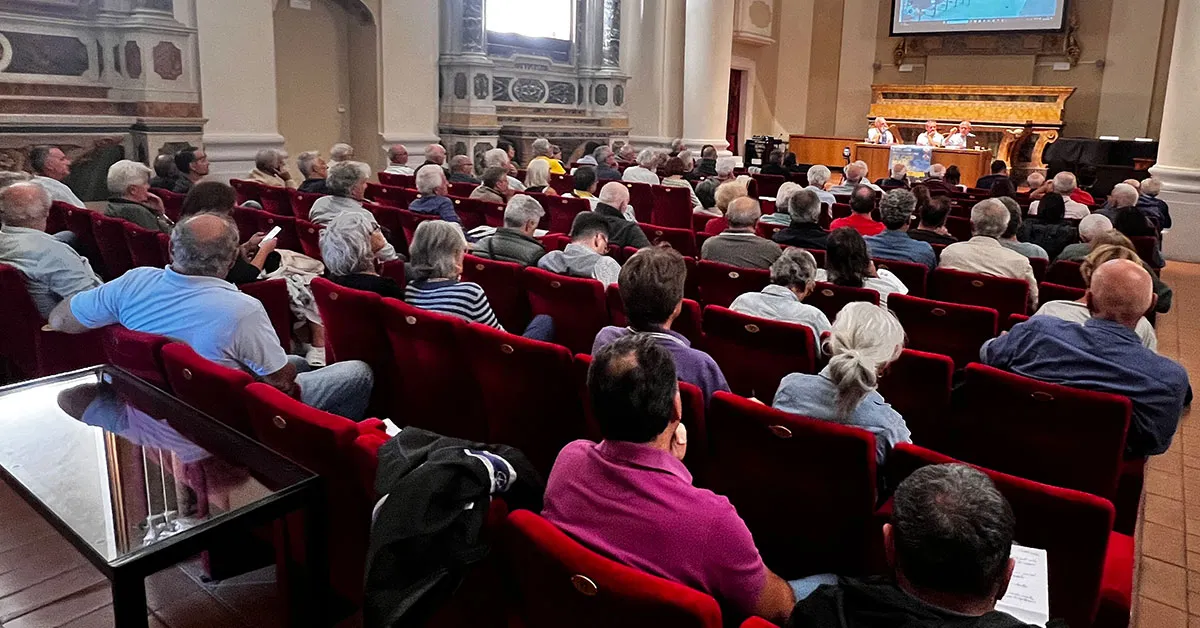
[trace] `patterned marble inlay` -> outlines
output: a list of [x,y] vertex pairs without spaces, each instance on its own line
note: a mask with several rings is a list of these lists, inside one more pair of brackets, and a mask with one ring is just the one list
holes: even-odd
[[476,99],[482,100],[488,98],[489,88],[489,80],[486,74],[478,73],[474,77],[474,95]]
[[483,0],[462,0],[462,40],[461,47],[464,52],[484,52],[484,13]]
[[38,74],[62,76],[81,76],[89,69],[89,64],[87,44],[74,37],[6,31],[0,34],[0,59],[7,59],[7,62],[0,61],[0,65],[6,65],[4,72],[15,74]]
[[624,99],[624,89],[622,85],[616,85],[613,90],[613,101],[616,106],[622,106]]
[[620,29],[620,0],[605,0],[604,5],[603,40],[601,50],[602,63],[606,67],[619,67]]
[[182,56],[180,49],[170,42],[162,41],[153,48],[153,67],[156,74],[165,80],[173,81],[179,78],[183,73]]
[[603,84],[595,85],[593,100],[595,104],[603,106],[607,104],[608,100],[608,90],[607,86]]
[[132,78],[140,78],[142,71],[142,67],[141,50],[139,44],[135,41],[128,41],[125,45],[124,53],[125,57],[125,64],[128,76]]
[[574,104],[576,96],[575,88],[575,84],[559,81],[548,81],[549,93],[546,102],[554,104]]
[[465,73],[460,72],[455,74],[453,82],[454,82],[454,94],[457,99],[465,99],[467,95],[467,79]]
[[512,101],[509,92],[509,85],[512,78],[506,77],[493,77],[492,82],[492,99],[495,101]]
[[538,80],[525,78],[520,78],[513,82],[512,92],[517,101],[524,102],[540,102],[546,97],[547,91],[545,84]]

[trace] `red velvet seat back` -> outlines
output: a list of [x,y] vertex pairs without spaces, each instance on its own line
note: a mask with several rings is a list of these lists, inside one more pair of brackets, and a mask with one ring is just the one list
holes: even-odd
[[67,210],[73,207],[69,204],[58,201],[53,201],[47,216],[47,224],[44,232],[51,234],[69,230],[69,226],[67,222]]
[[122,368],[135,376],[163,389],[169,390],[166,372],[161,353],[163,347],[171,341],[163,336],[130,330],[120,325],[112,325],[101,330],[102,345],[108,363]]
[[926,288],[928,272],[928,267],[923,264],[901,261],[873,259],[876,269],[885,269],[893,273],[907,287],[909,296],[924,297],[926,293]]
[[487,424],[478,405],[479,395],[477,386],[469,374],[465,354],[457,345],[457,328],[466,324],[462,319],[416,308],[395,299],[383,299],[382,315],[391,350],[391,382],[376,381],[376,388],[383,386],[391,395],[389,416],[402,425],[423,428],[445,435],[483,442],[487,440]]
[[[301,241],[297,233],[296,221],[293,217],[247,207],[235,207],[233,214],[234,220],[239,229],[239,237],[242,242],[249,240],[257,232],[268,233],[277,225],[281,230],[277,236],[278,248],[290,250],[302,250]],[[277,190],[284,190],[284,188],[271,188]]]
[[716,392],[710,402],[707,416],[712,470],[709,486],[715,491],[728,497],[748,526],[768,567],[787,580],[826,571],[846,575],[863,574],[881,541],[874,519],[877,471],[875,438],[871,433],[855,428],[785,413],[728,393]]
[[1086,293],[1086,289],[1067,286],[1051,283],[1044,282],[1039,285],[1039,300],[1041,304],[1056,300],[1075,301],[1083,297]]
[[161,238],[169,238],[166,234],[156,231],[151,231],[126,222],[123,226],[127,246],[133,267],[148,267],[163,268],[170,262],[163,254],[163,248]]
[[945,453],[978,465],[1048,484],[1090,493],[1111,500],[1115,499],[1132,407],[1128,397],[1082,390],[1037,381],[980,364],[966,366],[964,381],[954,394],[953,409],[955,432],[952,444],[943,447]]
[[280,216],[292,216],[292,201],[291,194],[293,189],[285,187],[263,186],[260,193],[260,202],[265,212]]
[[461,198],[467,198],[478,186],[478,184],[467,182],[449,182],[448,187],[450,196]]
[[857,288],[837,285],[825,282],[817,282],[813,291],[804,299],[804,303],[814,306],[821,310],[831,322],[835,320],[836,316],[847,303],[863,301],[879,305],[879,292],[868,288]]
[[[344,287],[322,278],[314,278],[310,285],[325,328],[326,338],[326,364],[354,360],[359,360],[368,363],[377,381],[388,381],[390,377],[389,370],[392,365],[390,349],[382,318],[382,299],[378,294]],[[387,407],[387,393],[383,386],[376,386],[373,391],[372,410],[381,410]]]
[[183,202],[186,198],[186,194],[175,193],[169,190],[157,188],[151,188],[150,192],[158,196],[162,200],[165,214],[169,219],[175,222],[179,220]]
[[300,251],[308,256],[318,260],[322,260],[320,248],[320,234],[324,229],[324,227],[301,219],[296,220],[297,235],[300,243]]
[[37,335],[44,322],[27,291],[24,275],[14,268],[5,264],[0,264],[0,320],[4,320],[4,332],[0,334],[0,356],[8,361],[26,376],[33,377],[39,374],[37,351]]
[[1153,236],[1135,236],[1130,238],[1139,257],[1148,264],[1153,264],[1158,257],[1159,243],[1158,238]]
[[574,220],[578,214],[592,209],[589,199],[559,197],[548,197],[547,201],[549,218],[549,231],[553,233],[562,233],[569,234]]
[[309,193],[299,192],[295,190],[291,190],[290,199],[292,208],[291,213],[298,221],[302,220],[305,221],[309,220],[311,209],[315,202],[321,198],[324,194]]
[[[672,324],[672,330],[684,336],[696,346],[703,341],[701,309],[699,303],[691,299],[682,300],[680,314]],[[624,327],[628,325],[628,320],[625,314],[624,306],[618,285],[609,285],[606,292],[610,322],[613,326]]]
[[244,402],[244,390],[254,379],[247,373],[217,364],[202,357],[185,344],[173,342],[163,346],[161,353],[168,381],[175,396],[209,416],[247,435],[252,435],[251,429]]
[[1023,279],[1018,279],[963,272],[939,267],[930,275],[928,283],[928,297],[935,300],[991,308],[998,312],[999,320],[1004,320],[1011,314],[1023,314],[1027,313],[1029,284]]
[[969,218],[955,215],[953,213],[947,217],[945,226],[948,232],[959,241],[968,241],[972,236],[972,228]]
[[555,342],[565,346],[575,353],[590,353],[597,333],[609,323],[604,287],[598,280],[569,277],[527,266],[523,271],[523,278],[533,315],[544,314],[551,316],[555,324]]
[[526,628],[560,628],[567,625],[580,628],[620,626],[624,628],[658,628],[666,626],[682,628],[721,628],[721,611],[715,599],[685,586],[635,570],[588,550],[538,515],[528,511],[513,511],[503,529],[503,547],[518,593],[519,614]]
[[762,196],[775,197],[780,186],[787,181],[787,177],[780,175],[776,175],[757,173],[752,175],[752,179],[758,183],[758,195]]
[[463,264],[462,280],[477,283],[482,287],[494,312],[506,330],[515,333],[521,334],[530,321],[529,305],[522,279],[522,266],[514,263],[493,260],[466,255]]
[[691,230],[690,217],[688,225],[682,228],[672,228],[660,226],[654,224],[638,223],[640,227],[652,245],[668,244],[683,256],[695,258],[699,256],[694,234]]
[[106,279],[112,280],[122,275],[133,267],[133,261],[125,237],[124,220],[113,218],[97,213],[91,213],[92,231],[107,273]]
[[697,265],[697,283],[701,299],[707,305],[727,307],[740,295],[749,292],[757,292],[770,283],[770,271],[765,269],[749,269],[700,259]]
[[272,279],[244,284],[239,287],[242,292],[259,300],[263,305],[280,342],[280,346],[286,351],[290,350],[293,317],[291,310],[289,294],[286,279]]
[[562,446],[585,435],[583,410],[574,385],[571,351],[562,346],[528,339],[479,324],[469,324],[457,327],[460,348],[464,347],[469,376],[479,388],[488,432],[485,442],[505,444],[519,448],[542,474],[548,474]]
[[954,360],[956,367],[961,368],[970,362],[979,360],[979,352],[983,343],[997,335],[999,319],[995,309],[943,302],[897,294],[891,294],[888,301],[888,308],[894,312],[904,327],[910,348],[949,356]]
[[[1048,269],[1044,281],[1064,286],[1086,289],[1080,270],[1081,262],[1065,261],[1055,261]],[[1040,299],[1044,302],[1046,299]]]
[[780,231],[786,228],[786,226],[760,221],[756,224],[755,231],[758,236],[767,239],[772,239],[773,236]]
[[[652,221],[653,214],[654,196],[651,184],[638,182],[622,181],[629,191],[629,204],[633,206],[637,221],[641,223],[648,223]],[[598,188],[603,186],[607,181],[598,182]]]
[[67,228],[77,236],[77,249],[92,262],[94,269],[103,277],[108,276],[93,232],[91,217],[95,212],[85,208],[77,208],[65,203],[55,201],[52,205],[61,209]]
[[362,205],[372,214],[385,235],[398,253],[408,256],[408,243],[412,236],[405,230],[405,215],[409,212],[392,206],[375,203],[367,202]]
[[236,205],[242,205],[248,201],[260,201],[262,190],[265,186],[255,181],[248,180],[230,179],[229,183],[236,193]]
[[378,176],[380,183],[390,186],[408,188],[415,188],[415,175],[407,175],[396,173],[379,172]]
[[432,214],[425,214],[413,212],[406,210],[399,211],[399,218],[403,234],[406,242],[412,242],[417,226],[422,222],[430,220],[440,220],[439,216]]
[[764,319],[738,313],[728,309],[710,305],[703,312],[704,348],[718,364],[725,375],[732,391],[740,395],[756,398],[768,404],[772,402],[781,379],[791,373],[817,373],[818,351],[814,331],[807,326]]
[[904,349],[899,358],[887,367],[878,380],[878,393],[903,416],[915,442],[930,447],[936,446],[937,439],[946,429],[942,422],[949,411],[954,363],[952,359],[944,355],[908,349]]
[[651,223],[656,226],[692,230],[692,221],[693,213],[690,189],[682,187],[661,185],[652,186],[653,204]]
[[550,178],[550,187],[561,195],[571,193],[574,188],[574,178],[570,173],[562,174],[551,173]]
[[[1062,619],[1072,626],[1090,626],[1096,613],[1114,517],[1113,506],[1108,501],[1086,493],[1047,485],[988,469],[982,468],[1011,505],[1016,523],[1015,542],[1028,547],[1046,549],[1048,558],[1050,615]],[[918,468],[929,465],[958,462],[953,458],[911,444],[899,444],[891,454],[888,466],[889,483],[894,486]]]
[[459,217],[463,230],[468,231],[477,227],[485,225],[485,221],[484,210],[479,199],[472,199],[468,197],[452,198],[455,211]]
[[1029,259],[1036,281],[1040,283],[1040,282],[1044,281],[1048,270],[1049,260],[1042,258],[1029,258]]

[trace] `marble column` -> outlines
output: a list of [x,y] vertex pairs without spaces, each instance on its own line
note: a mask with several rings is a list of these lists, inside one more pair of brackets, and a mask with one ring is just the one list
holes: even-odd
[[1196,141],[1194,108],[1200,100],[1200,38],[1193,36],[1200,27],[1200,2],[1181,2],[1179,6],[1165,100],[1157,163],[1150,172],[1162,181],[1163,190],[1159,197],[1170,205],[1174,225],[1164,237],[1163,253],[1169,259],[1200,263],[1200,142]]
[[626,2],[621,9],[622,18],[620,62],[624,73],[629,76],[627,107],[630,127],[628,140],[638,147],[651,146],[668,146],[673,138],[680,137],[682,131],[684,12],[683,0],[659,0],[651,2]]
[[236,0],[205,0],[195,3],[203,115],[207,120],[203,139],[213,178],[245,178],[254,166],[255,153],[262,148],[283,148],[284,138],[278,133],[274,37],[270,34],[274,20],[272,2]]
[[728,112],[728,94],[731,65],[734,12],[734,3],[729,0],[689,0],[686,5],[685,28],[683,95],[683,138],[690,148],[696,149],[705,144],[711,144],[724,153],[729,145],[725,135]]
[[379,91],[381,102],[381,146],[384,151],[393,144],[404,144],[408,148],[410,165],[419,165],[424,161],[423,150],[427,144],[438,142],[438,107],[439,3],[430,1],[412,3],[382,2],[379,17],[380,34]]

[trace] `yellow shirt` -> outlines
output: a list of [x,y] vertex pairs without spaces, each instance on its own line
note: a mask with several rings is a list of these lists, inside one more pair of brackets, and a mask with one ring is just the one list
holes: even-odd
[[546,156],[539,156],[534,159],[542,159],[549,162],[550,173],[555,174],[565,174],[566,172],[562,164],[557,160],[552,159]]

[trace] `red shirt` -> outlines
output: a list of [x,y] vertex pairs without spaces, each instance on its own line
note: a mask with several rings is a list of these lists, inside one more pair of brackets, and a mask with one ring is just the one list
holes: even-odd
[[721,217],[713,218],[706,223],[703,233],[712,234],[719,234],[729,228],[728,219],[723,216]]
[[884,231],[886,227],[880,222],[876,221],[868,214],[862,214],[852,213],[850,216],[832,221],[830,225],[830,231],[848,227],[856,230],[864,237],[876,235]]
[[1088,192],[1078,188],[1077,188],[1070,193],[1069,197],[1076,202],[1087,205],[1094,205],[1095,203],[1094,197]]

